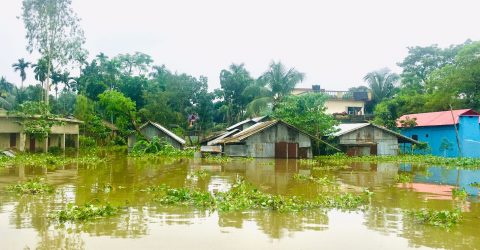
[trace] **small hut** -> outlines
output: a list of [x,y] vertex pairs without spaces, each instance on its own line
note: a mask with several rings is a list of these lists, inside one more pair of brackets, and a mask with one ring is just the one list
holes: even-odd
[[375,155],[398,155],[400,143],[419,144],[419,142],[396,132],[388,129],[384,127],[369,123],[354,123],[350,124],[347,123],[336,126],[337,131],[331,135],[336,138],[337,142],[345,153],[352,156]]
[[[174,147],[178,149],[183,149],[185,144],[185,140],[181,138],[169,130],[157,123],[150,121],[148,121],[139,128],[140,132],[141,132],[142,136],[149,140],[155,136],[166,141],[166,142],[170,144]],[[128,137],[128,147],[129,151],[131,150],[137,141],[137,138],[136,134],[133,134]]]

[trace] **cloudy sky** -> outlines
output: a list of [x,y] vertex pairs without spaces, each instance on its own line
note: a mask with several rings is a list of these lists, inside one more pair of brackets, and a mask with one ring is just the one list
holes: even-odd
[[[255,78],[266,70],[271,60],[281,60],[285,65],[296,68],[307,76],[302,86],[318,84],[329,90],[341,90],[363,84],[362,78],[367,72],[385,67],[400,72],[396,65],[407,53],[407,46],[438,44],[442,46],[461,43],[467,39],[480,40],[479,17],[480,2],[464,0],[449,1],[435,0],[337,0],[333,1],[297,0],[244,0],[240,1],[222,0],[134,0],[73,0],[73,7],[82,19],[81,25],[85,31],[87,40],[86,47],[92,57],[100,52],[113,56],[123,53],[143,52],[152,56],[156,64],[164,64],[172,71],[183,72],[196,76],[204,75],[208,77],[210,90],[219,87],[219,72],[233,63],[244,63]],[[10,67],[18,58],[36,59],[26,52],[23,23],[15,17],[21,14],[21,0],[5,0],[0,3],[0,76],[4,76],[11,82],[20,83],[20,78]]]

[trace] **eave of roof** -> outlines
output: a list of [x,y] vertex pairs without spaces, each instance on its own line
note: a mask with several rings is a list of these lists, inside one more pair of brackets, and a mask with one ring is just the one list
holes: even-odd
[[409,119],[415,119],[417,125],[413,127],[415,127],[445,126],[457,124],[460,116],[479,116],[480,114],[476,111],[472,109],[459,109],[459,110],[432,112],[409,114],[404,115],[397,119],[397,127],[401,128],[402,126],[401,121]]
[[356,127],[353,127],[350,129],[332,134],[332,136],[337,137],[345,135],[353,132],[359,129],[364,128],[368,126],[372,126],[377,128],[394,135],[403,142],[406,142],[414,144],[420,144],[420,142],[405,136],[401,134],[384,127],[375,124],[369,123],[360,123],[362,124]]
[[187,142],[169,130],[157,123],[150,121],[149,121],[147,122],[141,126],[140,125],[140,130],[149,124],[150,124],[162,131],[178,142],[183,145]]

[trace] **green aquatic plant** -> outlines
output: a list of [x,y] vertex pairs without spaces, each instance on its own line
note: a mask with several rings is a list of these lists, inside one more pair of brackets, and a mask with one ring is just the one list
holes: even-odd
[[215,156],[207,155],[207,156],[203,158],[204,162],[209,163],[219,163],[219,164],[223,163],[227,163],[232,161],[234,159],[230,157],[220,156]]
[[464,189],[466,188],[458,189],[460,188],[456,188],[452,189],[452,197],[460,200],[464,200],[468,198],[468,194],[466,190]]
[[311,182],[322,185],[331,185],[335,184],[335,180],[333,180],[330,178],[326,176],[322,177],[318,177],[310,176],[299,174],[294,174],[292,178],[297,181],[306,181]]
[[474,183],[470,183],[470,186],[478,188],[480,188],[480,183],[476,182],[472,182]]
[[176,148],[162,139],[155,136],[149,141],[143,140],[136,142],[132,149],[132,150],[129,154],[130,157],[146,157],[153,158],[162,157],[185,158],[193,158],[195,150],[191,149],[181,150]]
[[44,179],[38,178],[34,178],[26,181],[26,182],[8,186],[6,191],[16,192],[14,193],[23,194],[46,194],[53,193],[54,189],[51,185],[44,182]]
[[189,178],[195,178],[204,179],[209,176],[209,174],[206,170],[202,169],[203,170],[197,170],[193,172],[188,175]]
[[211,193],[185,188],[171,188],[165,185],[149,187],[145,190],[154,195],[154,201],[162,205],[171,205],[192,206],[198,208],[217,210],[221,212],[252,210],[270,210],[284,212],[291,212],[317,208],[318,209],[327,208],[350,209],[355,209],[367,203],[370,193],[358,194],[343,193],[337,194],[324,194],[313,200],[306,200],[296,196],[290,197],[280,195],[268,194],[260,191],[250,184],[241,179],[237,179],[229,191],[210,194]]
[[374,163],[385,162],[408,163],[415,163],[419,165],[436,165],[443,166],[447,168],[451,168],[453,167],[457,168],[470,169],[478,169],[480,166],[480,159],[476,158],[451,158],[429,155],[408,155],[386,156],[348,156],[342,153],[338,153],[333,155],[320,156],[314,157],[315,161],[317,161],[321,164],[330,165],[342,165],[349,164],[353,162],[369,162]]
[[58,212],[51,217],[57,220],[62,223],[69,221],[86,221],[113,216],[117,214],[119,210],[118,208],[113,206],[109,204],[103,205],[98,205],[87,203],[82,206],[78,206],[73,204],[74,203],[69,203],[65,209]]
[[413,175],[409,173],[401,172],[395,176],[395,179],[397,183],[409,183],[413,182]]
[[155,196],[153,200],[158,203],[164,205],[174,205],[191,206],[205,208],[212,208],[216,205],[213,196],[209,193],[196,190],[191,190],[187,188],[170,188],[164,185],[160,186],[147,188],[148,192],[155,192]]
[[461,222],[463,217],[461,212],[459,209],[451,210],[441,210],[439,211],[435,210],[431,210],[423,209],[415,211],[410,210],[405,212],[407,216],[413,218],[416,223],[430,225],[448,229],[456,225]]
[[0,167],[23,165],[27,166],[42,167],[49,167],[53,168],[73,164],[79,164],[87,166],[92,165],[98,165],[107,162],[106,158],[101,158],[97,156],[92,155],[88,155],[77,157],[71,157],[60,155],[55,155],[47,153],[41,154],[35,154],[24,153],[16,155],[15,157],[5,159],[0,162]]

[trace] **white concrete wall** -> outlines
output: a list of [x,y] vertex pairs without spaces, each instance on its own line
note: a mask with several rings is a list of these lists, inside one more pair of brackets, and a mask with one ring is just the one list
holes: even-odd
[[341,113],[345,112],[348,113],[348,107],[360,107],[361,109],[361,114],[365,114],[364,109],[365,103],[364,101],[344,100],[343,100],[330,99],[325,102],[326,109],[326,113],[328,114]]

